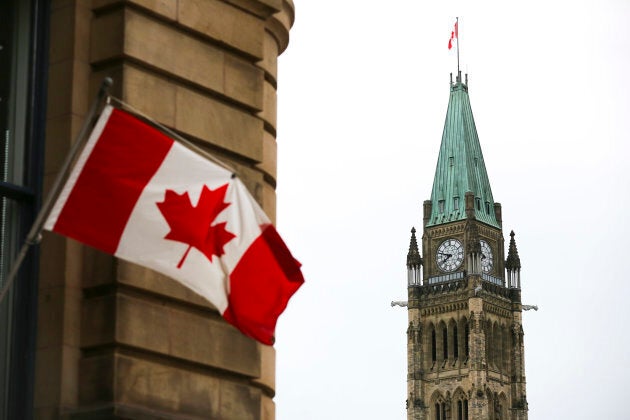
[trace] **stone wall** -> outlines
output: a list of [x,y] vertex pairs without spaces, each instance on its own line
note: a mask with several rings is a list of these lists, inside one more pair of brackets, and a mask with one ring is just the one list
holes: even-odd
[[[45,176],[45,188],[51,185],[71,144],[80,129],[94,94],[105,76],[114,78],[113,94],[231,164],[271,218],[275,221],[277,57],[287,46],[294,11],[292,0],[52,0]],[[226,323],[212,306],[177,283],[165,277],[52,234],[47,234],[42,244],[36,372],[35,409],[37,418],[153,417],[168,418],[274,419],[275,350],[246,338]]]

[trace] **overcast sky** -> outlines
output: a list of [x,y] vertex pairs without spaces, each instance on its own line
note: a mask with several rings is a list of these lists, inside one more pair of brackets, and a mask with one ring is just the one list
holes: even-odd
[[406,262],[411,226],[421,230],[422,201],[429,200],[449,96],[449,73],[457,70],[456,55],[446,47],[456,16],[460,16],[460,68],[469,75],[469,95],[495,201],[502,203],[504,236],[514,229],[522,265],[522,303],[539,305],[540,311],[523,312],[529,419],[628,419],[627,384],[630,347],[629,225],[630,41],[630,1],[530,1],[296,0],[296,16],[289,47],[280,58],[278,116],[278,229],[302,265],[306,280],[279,321],[277,335],[277,420],[405,419],[407,309],[390,307],[391,300],[406,300]]

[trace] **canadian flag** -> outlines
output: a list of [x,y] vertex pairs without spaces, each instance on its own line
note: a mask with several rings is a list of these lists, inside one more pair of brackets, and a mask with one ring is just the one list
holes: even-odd
[[227,321],[249,336],[265,344],[273,344],[276,322],[291,297],[304,281],[299,262],[294,259],[268,218],[240,180],[229,171],[199,155],[161,132],[123,111],[107,105],[102,113],[45,223],[44,228],[69,237],[125,260],[142,265],[162,273],[182,283],[212,303]]
[[458,38],[458,23],[457,21],[454,25],[454,29],[451,33],[451,36],[448,43],[448,48],[449,50],[452,49],[453,43],[452,45],[453,40]]

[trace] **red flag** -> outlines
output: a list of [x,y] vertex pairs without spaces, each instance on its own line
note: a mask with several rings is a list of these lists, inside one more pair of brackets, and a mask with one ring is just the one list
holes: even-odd
[[449,40],[448,47],[449,50],[452,49],[452,43],[454,39],[458,38],[458,23],[457,21],[454,25],[454,29],[451,33],[451,36]]
[[238,178],[233,177],[231,172],[211,162],[124,111],[106,106],[43,228],[72,238],[118,257],[163,273],[180,282],[213,304],[226,319],[245,334],[265,344],[273,344],[276,322],[291,297],[304,281],[298,261],[294,259],[268,218]]

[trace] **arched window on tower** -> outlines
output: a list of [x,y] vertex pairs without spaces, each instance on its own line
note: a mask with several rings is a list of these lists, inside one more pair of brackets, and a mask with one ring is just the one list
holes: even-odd
[[485,342],[486,346],[486,361],[489,368],[493,363],[494,358],[493,355],[493,349],[492,328],[492,324],[489,319],[485,324],[485,330],[486,338]]
[[442,332],[442,336],[443,356],[443,360],[446,362],[448,359],[448,337],[446,325],[443,325]]
[[493,329],[494,351],[493,355],[494,357],[494,366],[499,370],[501,369],[502,365],[503,347],[502,336],[499,325],[496,321],[493,325]]
[[434,329],[432,332],[432,356],[432,361],[435,362],[436,362],[437,358],[436,337],[436,333]]
[[427,331],[424,337],[424,365],[426,370],[431,370],[435,369],[435,364],[437,357],[437,352],[435,340],[435,326],[431,321],[427,325]]
[[468,360],[470,356],[470,347],[469,343],[470,335],[469,324],[466,320],[464,332],[464,343],[466,360]]
[[455,403],[454,405],[455,413],[452,417],[453,420],[468,420],[468,402],[467,395],[462,388],[458,388],[454,394],[454,399]]
[[468,357],[467,350],[468,346],[467,342],[468,338],[467,331],[467,326],[468,322],[465,316],[459,319],[457,323],[457,357],[461,365],[466,365]]
[[437,402],[434,407],[435,415],[435,419],[438,420],[447,420],[446,405],[444,402]]
[[459,354],[459,349],[458,330],[457,326],[454,322],[453,325],[453,356],[454,360],[458,360]]
[[468,420],[468,401],[466,398],[462,398],[457,401],[457,420]]
[[436,345],[437,361],[441,369],[445,367],[448,357],[448,332],[446,323],[444,321],[440,321],[436,327]]
[[451,365],[454,366],[457,361],[459,352],[458,345],[459,341],[457,324],[455,319],[450,319],[448,323],[448,351],[450,358]]
[[447,405],[444,397],[439,391],[435,391],[429,403],[431,408],[432,413],[429,413],[429,419],[436,420],[444,420],[451,419],[450,413],[450,409]]

